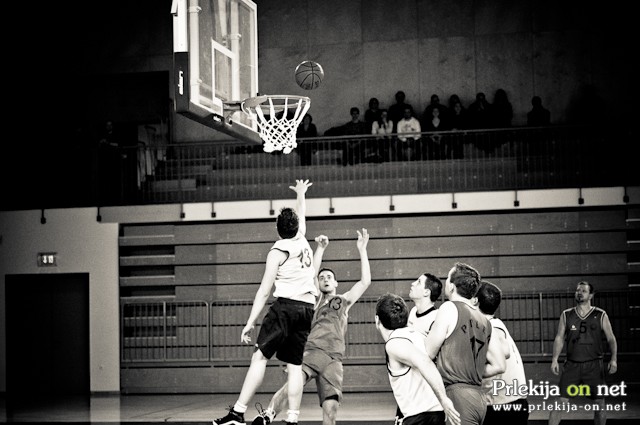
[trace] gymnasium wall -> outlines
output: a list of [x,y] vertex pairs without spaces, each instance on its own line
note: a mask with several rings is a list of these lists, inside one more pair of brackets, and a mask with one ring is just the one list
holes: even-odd
[[[552,123],[576,122],[592,112],[595,105],[604,106],[599,113],[613,115],[625,110],[616,106],[633,80],[624,53],[630,45],[631,34],[625,35],[625,6],[608,5],[606,9],[594,2],[517,0],[481,1],[455,0],[380,0],[368,1],[258,0],[260,91],[264,93],[287,93],[310,96],[312,103],[310,112],[320,132],[350,120],[349,108],[359,106],[362,119],[371,97],[378,98],[383,109],[393,104],[395,91],[404,90],[408,101],[420,116],[434,93],[444,105],[451,94],[458,94],[467,107],[479,92],[485,92],[490,103],[497,88],[505,89],[514,109],[513,125],[526,125],[526,114],[531,108],[532,95],[542,96],[543,104],[551,111]],[[320,88],[310,92],[297,88],[291,72],[303,58],[322,63],[326,76]]]
[[[5,276],[9,274],[86,273],[90,274],[90,388],[92,392],[147,391],[177,391],[212,382],[237,386],[246,366],[229,364],[224,367],[179,367],[171,372],[169,368],[129,368],[121,363],[119,305],[130,297],[149,295],[150,288],[171,299],[203,298],[207,300],[250,300],[262,272],[264,252],[274,240],[273,223],[268,210],[292,202],[274,202],[262,201],[215,204],[218,218],[211,220],[210,205],[164,205],[48,210],[44,212],[46,223],[41,225],[41,211],[0,212],[0,392],[6,390]],[[331,217],[324,199],[313,200],[309,207],[309,236],[323,232],[334,240],[327,254],[326,264],[335,268],[346,289],[357,279],[358,267],[354,248],[355,229],[367,226],[373,238],[370,244],[374,281],[368,295],[374,297],[387,290],[403,293],[410,281],[427,268],[443,278],[454,260],[469,261],[508,292],[560,290],[570,289],[578,278],[593,278],[602,290],[623,288],[637,277],[637,267],[625,263],[625,259],[637,263],[637,255],[625,238],[628,233],[626,218],[630,213],[637,223],[639,199],[635,191],[628,206],[619,203],[619,195],[609,203],[592,204],[589,194],[584,194],[588,204],[583,207],[566,207],[574,202],[557,199],[543,210],[500,209],[494,198],[494,211],[477,195],[459,199],[462,212],[454,213],[433,209],[439,197],[414,196],[396,200],[397,212],[389,212],[380,199],[347,199],[335,204],[336,214]],[[36,260],[37,252],[58,252],[59,260],[57,268],[38,268]],[[365,381],[380,364],[354,368],[353,373],[362,375],[360,384],[382,385],[381,381]],[[537,194],[537,203],[555,198],[553,191]],[[375,216],[355,216],[348,213],[365,209]],[[278,365],[270,370],[273,377],[280,377]],[[246,365],[245,357],[235,360]],[[182,210],[186,219],[179,219]]]
[[[409,103],[421,114],[433,94],[438,94],[443,104],[455,92],[467,107],[479,91],[485,92],[490,102],[497,88],[505,89],[514,108],[514,125],[524,125],[533,94],[541,96],[555,124],[580,121],[597,116],[601,120],[615,119],[617,124],[629,122],[633,99],[628,93],[633,81],[633,67],[628,62],[631,42],[635,39],[629,4],[616,0],[608,3],[606,8],[594,2],[517,0],[476,1],[462,0],[353,0],[257,0],[259,49],[259,92],[269,94],[310,95],[312,102],[311,113],[321,134],[330,127],[349,121],[349,107],[358,106],[363,114],[371,97],[377,97],[385,108],[393,104],[395,91],[404,90]],[[173,94],[173,74],[163,100],[155,107],[145,104],[133,87],[131,95],[117,91],[106,94],[118,98],[104,100],[104,91],[96,87],[113,81],[109,74],[126,75],[173,71],[171,1],[138,0],[124,10],[109,3],[97,5],[90,19],[80,21],[61,10],[50,11],[58,19],[43,18],[43,25],[53,25],[51,37],[58,36],[62,27],[69,33],[57,43],[63,46],[72,38],[71,48],[51,50],[49,64],[65,63],[64,68],[50,67],[46,75],[38,74],[37,79],[52,78],[46,85],[58,107],[50,109],[49,114],[60,114],[60,123],[68,120],[67,110],[98,122],[108,115],[126,121],[136,117],[121,117],[121,108],[166,111]],[[204,141],[228,137],[183,117],[170,114],[174,141]],[[324,67],[326,76],[321,88],[305,92],[295,84],[293,74],[296,64],[305,59],[318,60]],[[76,81],[72,86],[59,84],[65,80]]]
[[[323,259],[323,266],[333,269],[340,284],[339,293],[348,290],[360,277],[360,263],[355,244],[357,228],[367,228],[371,238],[368,245],[372,283],[362,300],[351,310],[345,366],[345,391],[388,391],[381,340],[373,324],[375,299],[387,291],[407,297],[410,285],[421,273],[430,272],[444,280],[453,263],[460,260],[476,267],[484,277],[500,286],[506,299],[498,314],[510,328],[524,358],[529,379],[553,380],[548,363],[561,310],[573,305],[573,298],[562,294],[573,291],[577,282],[584,279],[593,283],[600,294],[594,304],[609,310],[619,347],[621,370],[631,370],[623,354],[637,351],[633,328],[627,291],[638,281],[629,266],[631,229],[638,227],[628,218],[637,216],[638,209],[600,208],[510,212],[487,212],[377,217],[309,218],[307,228],[307,239],[324,233],[331,241]],[[120,297],[124,306],[121,384],[124,393],[165,392],[239,392],[252,348],[240,343],[237,338],[246,320],[263,272],[266,255],[273,242],[274,227],[272,221],[256,220],[239,222],[146,223],[122,225],[120,241]],[[283,381],[280,362],[270,362],[262,391],[275,391]],[[629,374],[626,381],[638,380],[637,374]],[[163,310],[171,312],[162,325]],[[165,297],[143,299],[144,295]]]

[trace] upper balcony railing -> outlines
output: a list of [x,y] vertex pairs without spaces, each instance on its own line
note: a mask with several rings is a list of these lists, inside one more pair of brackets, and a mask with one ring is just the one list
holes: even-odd
[[604,131],[588,127],[554,127],[456,131],[416,134],[403,141],[396,135],[385,137],[360,136],[323,137],[298,140],[298,147],[290,154],[264,153],[259,145],[236,142],[182,143],[170,145],[91,149],[76,148],[69,152],[56,151],[58,167],[40,180],[43,184],[35,197],[18,202],[13,201],[8,209],[157,204],[289,198],[289,186],[295,178],[307,178],[314,182],[314,190],[308,197],[332,197],[562,188],[629,186],[640,184],[640,175],[634,167],[625,134],[619,131]]

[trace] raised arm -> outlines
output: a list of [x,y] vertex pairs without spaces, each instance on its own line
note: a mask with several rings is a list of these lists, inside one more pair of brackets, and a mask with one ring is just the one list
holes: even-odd
[[617,370],[617,341],[613,332],[611,324],[607,314],[604,312],[603,318],[603,322],[602,324],[604,333],[610,348],[611,354],[611,358],[608,364],[607,370],[609,374],[614,374]]
[[363,227],[362,231],[357,231],[358,235],[357,246],[361,261],[361,279],[346,293],[344,295],[351,307],[363,294],[371,284],[371,273],[367,250],[367,247],[369,239],[369,235],[367,229]]
[[299,220],[299,232],[305,235],[306,233],[306,207],[305,194],[307,190],[312,184],[308,180],[296,180],[296,186],[290,186],[289,188],[295,191],[297,195],[296,210]]
[[560,316],[558,328],[554,341],[553,346],[553,350],[551,368],[553,374],[559,375],[560,371],[558,360],[563,348],[564,344],[564,339],[566,324],[566,319],[564,311]]
[[275,280],[279,265],[286,260],[286,253],[273,248],[267,255],[265,270],[261,283],[256,293],[249,317],[245,326],[241,334],[241,342],[248,344],[252,341],[249,334],[254,327],[256,322],[270,295]]
[[431,387],[443,408],[446,416],[446,422],[456,425],[460,424],[460,416],[454,406],[452,401],[447,397],[443,381],[440,374],[432,360],[416,349],[413,343],[407,339],[399,338],[394,338],[387,341],[385,348],[390,360],[394,360],[405,365],[418,369],[421,374]]
[[[322,261],[324,252],[329,243],[329,238],[324,235],[318,235],[315,239],[317,246],[314,252],[313,263],[314,268],[315,272],[314,281],[316,288],[319,288],[318,275],[321,268]],[[320,299],[317,300],[320,301]]]

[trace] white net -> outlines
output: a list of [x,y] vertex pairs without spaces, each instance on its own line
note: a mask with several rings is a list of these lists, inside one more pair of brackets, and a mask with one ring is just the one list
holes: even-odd
[[264,96],[250,99],[242,103],[242,108],[257,124],[260,136],[264,143],[264,152],[271,152],[279,150],[285,154],[289,154],[297,147],[296,136],[297,128],[310,107],[310,100],[308,97],[296,96]]

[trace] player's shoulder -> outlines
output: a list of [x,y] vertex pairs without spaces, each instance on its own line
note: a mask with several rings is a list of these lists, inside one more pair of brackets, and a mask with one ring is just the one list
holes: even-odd
[[603,309],[598,307],[594,307],[593,312],[592,314],[596,316],[598,318],[602,318],[606,316],[607,316],[607,312]]
[[505,336],[509,335],[508,329],[502,320],[494,317],[489,320],[489,321],[491,325],[492,329],[497,329],[501,331],[505,334]]
[[413,328],[409,327],[404,327],[393,330],[389,337],[388,342],[395,339],[396,340],[400,339],[401,340],[412,340],[417,333]]
[[576,314],[576,310],[575,307],[570,307],[565,309],[564,309],[561,314],[561,315],[566,316],[570,314]]
[[501,319],[494,317],[489,320],[492,326],[492,327],[497,328],[502,328],[502,329],[506,328],[505,324],[504,323]]
[[445,300],[440,306],[437,310],[438,312],[442,312],[457,311],[457,307],[455,302],[449,300]]
[[273,243],[272,249],[286,249],[291,247],[299,243],[304,243],[308,244],[308,242],[302,233],[298,232],[296,235],[291,238],[283,238],[278,240]]

